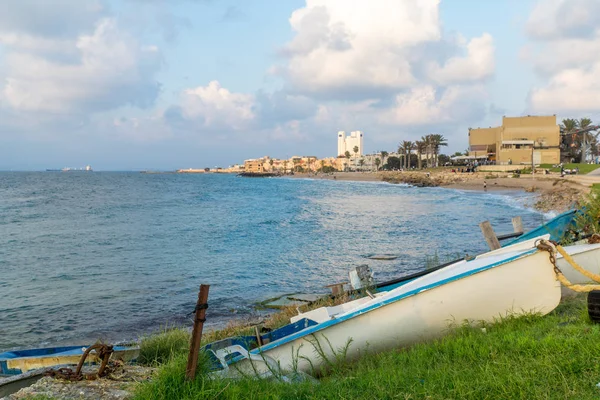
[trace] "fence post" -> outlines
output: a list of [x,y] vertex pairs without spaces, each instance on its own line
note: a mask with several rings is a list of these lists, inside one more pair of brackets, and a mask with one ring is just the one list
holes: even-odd
[[512,222],[513,228],[515,233],[521,232],[522,234],[524,231],[523,229],[522,218],[519,216],[512,218]]
[[195,310],[195,315],[193,329],[191,339],[190,348],[186,370],[186,379],[191,380],[195,379],[198,358],[202,334],[203,326],[205,319],[206,310],[208,306],[207,302],[210,285],[201,284],[200,286],[198,298]]

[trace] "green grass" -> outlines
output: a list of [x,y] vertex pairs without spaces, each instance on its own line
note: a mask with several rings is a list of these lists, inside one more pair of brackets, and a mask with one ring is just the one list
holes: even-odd
[[[479,327],[460,327],[449,335],[437,341],[379,354],[365,356],[359,360],[339,365],[328,375],[315,382],[311,381],[290,384],[272,380],[210,380],[201,372],[194,382],[184,382],[185,356],[177,356],[161,367],[153,380],[138,386],[135,395],[136,399],[370,399],[595,399],[600,398],[600,389],[595,386],[600,380],[600,325],[590,324],[585,307],[585,296],[564,303],[548,316],[531,315],[519,318],[508,318],[499,323],[485,325],[485,332]],[[202,361],[199,369],[206,370]]]
[[[572,169],[579,168],[579,174],[586,174],[600,168],[600,164],[589,164],[573,163],[564,164],[564,169]],[[547,169],[552,172],[560,172],[560,168],[555,167],[551,164],[542,164],[538,167]]]
[[141,338],[140,347],[140,354],[138,358],[138,363],[142,365],[154,366],[166,363],[176,356],[187,353],[189,348],[191,335],[187,330],[175,328],[165,328],[162,332]]

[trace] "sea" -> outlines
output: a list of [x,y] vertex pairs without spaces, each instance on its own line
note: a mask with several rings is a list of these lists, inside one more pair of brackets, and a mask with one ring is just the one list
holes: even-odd
[[[525,229],[533,228],[551,217],[529,208],[535,195],[518,191],[494,192],[463,191],[444,188],[420,188],[399,184],[282,178],[246,178],[222,174],[147,174],[136,172],[0,172],[0,350],[73,344],[82,346],[100,339],[110,342],[130,341],[165,327],[189,326],[200,284],[210,284],[207,328],[223,326],[233,319],[259,317],[266,311],[257,309],[256,303],[287,293],[327,293],[326,285],[348,280],[348,270],[367,263],[378,282],[425,269],[431,263],[486,251],[486,244],[477,224],[488,219],[499,234],[512,232],[511,217],[522,216]],[[369,260],[373,254],[396,254],[396,260]]]

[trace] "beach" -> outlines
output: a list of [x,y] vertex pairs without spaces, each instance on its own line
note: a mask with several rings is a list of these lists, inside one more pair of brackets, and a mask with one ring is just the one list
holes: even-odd
[[600,177],[581,175],[566,176],[562,177],[557,173],[529,175],[522,175],[517,178],[510,174],[504,173],[484,172],[466,173],[452,172],[448,169],[425,171],[392,171],[370,172],[338,172],[331,174],[317,174],[297,173],[289,177],[304,179],[316,179],[363,182],[368,181],[386,181],[392,183],[421,183],[425,186],[438,186],[457,190],[493,192],[498,191],[519,191],[534,192],[538,194],[538,199],[534,205],[535,209],[543,212],[554,211],[559,212],[564,211],[589,192],[592,185],[600,182]]

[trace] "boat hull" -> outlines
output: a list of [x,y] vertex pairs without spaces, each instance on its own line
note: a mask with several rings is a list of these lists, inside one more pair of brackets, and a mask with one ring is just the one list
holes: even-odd
[[[495,267],[476,272],[463,277],[455,277],[436,286],[428,285],[413,281],[414,290],[402,288],[403,293],[399,295],[391,292],[381,298],[373,299],[374,304],[340,316],[294,335],[290,338],[265,345],[250,352],[267,360],[271,366],[276,362],[282,370],[294,370],[315,374],[328,365],[330,361],[341,358],[351,360],[367,352],[377,352],[410,345],[439,337],[449,331],[453,325],[493,320],[508,315],[517,315],[530,312],[545,314],[553,310],[561,299],[560,285],[557,281],[547,253],[532,250],[527,254]],[[266,362],[244,359],[232,365],[228,373],[239,374],[268,373],[269,369]]]
[[[86,347],[70,346],[72,347],[55,348],[37,349],[0,353],[0,375],[18,375],[32,370],[60,365],[77,365]],[[139,356],[139,347],[114,346],[114,351],[110,358],[113,360],[120,359],[126,362],[134,360]],[[85,362],[90,364],[100,362],[95,351],[91,351]]]
[[[600,273],[600,244],[581,244],[583,245],[565,246],[564,248],[567,253],[573,258],[576,263],[584,269],[594,274],[599,275]],[[574,284],[585,284],[594,282],[577,271],[559,254],[557,257],[557,265],[567,279]]]

